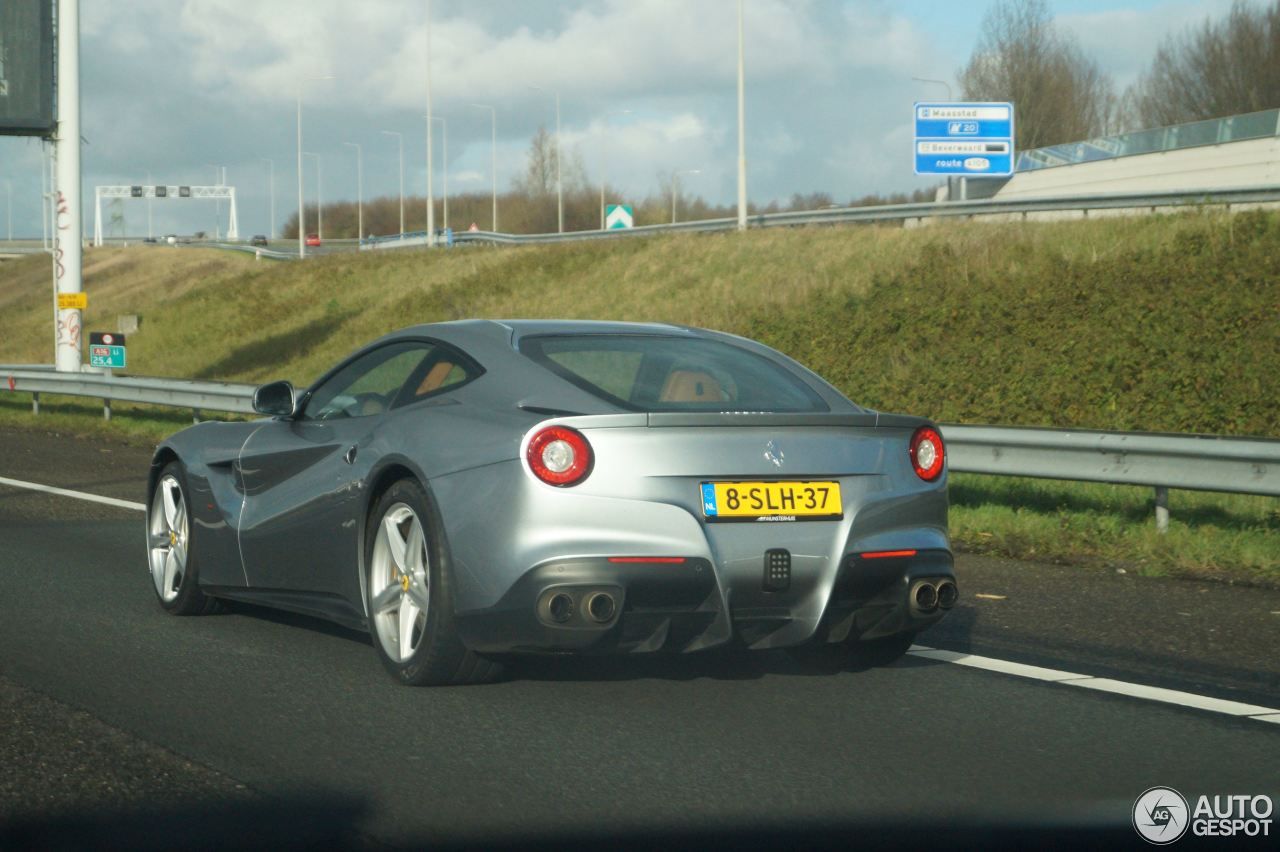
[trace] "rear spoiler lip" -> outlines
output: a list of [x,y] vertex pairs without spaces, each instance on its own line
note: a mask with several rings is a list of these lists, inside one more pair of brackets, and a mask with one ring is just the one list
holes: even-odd
[[538,424],[536,428],[552,425],[562,425],[584,430],[622,428],[706,427],[820,427],[913,429],[925,426],[937,428],[932,421],[922,417],[874,412],[838,414],[826,413],[682,412],[558,415],[525,407],[531,413],[545,413],[552,416]]
[[715,426],[786,427],[845,427],[868,428],[882,427],[906,429],[932,425],[926,418],[905,415],[887,414],[872,411],[864,413],[837,414],[804,412],[800,413],[708,412],[650,413],[646,415],[648,427]]

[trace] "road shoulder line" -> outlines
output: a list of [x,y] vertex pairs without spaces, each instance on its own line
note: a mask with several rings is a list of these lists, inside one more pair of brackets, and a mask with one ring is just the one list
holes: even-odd
[[8,486],[73,498],[136,511],[147,511],[144,504],[130,501],[34,483],[27,481],[0,477],[0,485]]
[[1271,708],[1164,688],[1034,666],[982,656],[931,648],[927,646],[913,645],[908,653],[912,656],[1036,680],[1112,693],[1162,703],[1177,705],[1240,718],[1249,718],[1269,722],[1280,722],[1280,709]]

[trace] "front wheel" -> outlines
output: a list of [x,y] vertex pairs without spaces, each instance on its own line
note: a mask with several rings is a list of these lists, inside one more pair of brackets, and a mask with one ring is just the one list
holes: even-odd
[[147,528],[149,569],[160,606],[173,615],[200,615],[216,611],[219,602],[201,592],[198,583],[197,560],[191,537],[190,504],[184,468],[180,462],[172,461],[162,471],[148,509]]
[[455,629],[451,590],[451,566],[426,492],[415,481],[406,479],[395,483],[379,498],[369,515],[366,544],[368,618],[376,650],[389,672],[400,683],[417,686],[479,683],[495,678],[501,666],[472,652],[463,645]]

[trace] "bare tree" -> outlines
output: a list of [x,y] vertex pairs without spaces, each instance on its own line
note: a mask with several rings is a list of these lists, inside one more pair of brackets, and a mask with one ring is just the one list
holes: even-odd
[[989,9],[983,20],[979,42],[969,62],[957,75],[967,100],[1014,102],[1016,148],[1024,150],[1096,137],[1111,130],[1116,103],[1113,82],[1094,60],[1086,56],[1075,40],[1055,26],[1046,0],[1001,0]]
[[[557,165],[557,147],[555,137],[541,125],[531,141],[525,173],[515,179],[515,190],[532,198],[556,193]],[[577,192],[586,187],[585,169],[581,153],[576,150],[563,152],[564,161],[560,179],[567,194]]]
[[1127,111],[1136,121],[1136,127],[1156,127],[1280,107],[1280,0],[1262,8],[1237,0],[1224,18],[1215,22],[1207,19],[1199,26],[1166,38],[1161,44],[1148,71],[1126,92]]

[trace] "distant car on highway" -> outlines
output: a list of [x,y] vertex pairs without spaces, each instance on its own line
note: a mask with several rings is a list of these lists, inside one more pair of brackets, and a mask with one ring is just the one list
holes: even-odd
[[672,325],[551,321],[466,321],[415,326],[387,335],[347,357],[301,394],[283,380],[256,389],[253,407],[271,420],[194,425],[161,443],[152,460],[147,497],[147,540],[153,589],[164,609],[175,614],[211,613],[223,597],[316,615],[372,634],[378,656],[397,681],[417,685],[475,682],[495,676],[501,658],[526,653],[696,651],[736,641],[752,649],[784,648],[823,667],[892,661],[958,599],[948,535],[945,448],[938,429],[927,420],[863,409],[799,363],[759,343],[726,334]]
[[264,235],[253,235],[250,240],[250,245],[256,247],[268,247],[268,238]]
[[173,234],[169,234],[164,237],[165,242],[170,245],[175,245],[178,243],[178,239],[177,235]]
[[305,239],[306,246],[313,247],[321,246],[321,242],[320,237],[316,234],[308,234]]

